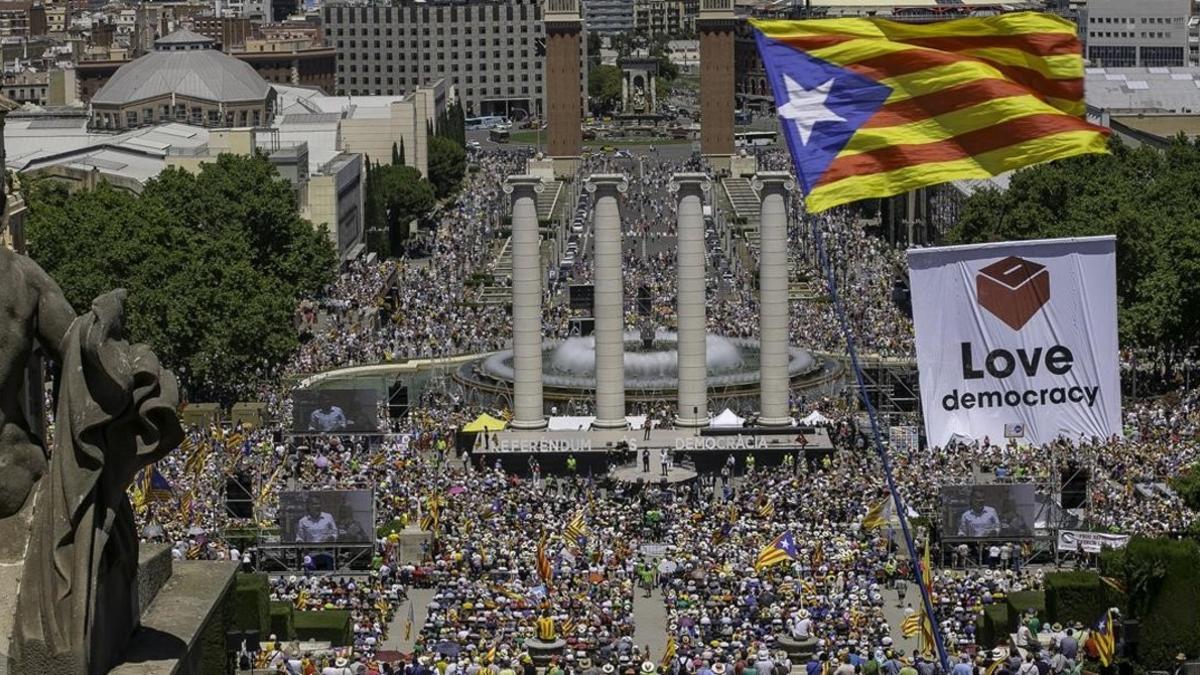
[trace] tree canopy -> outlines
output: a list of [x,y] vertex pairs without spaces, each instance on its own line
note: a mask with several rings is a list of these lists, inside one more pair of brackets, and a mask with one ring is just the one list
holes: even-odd
[[1179,138],[1163,151],[1145,147],[1133,149],[1114,139],[1110,144],[1112,154],[1082,156],[1033,167],[1015,173],[1007,192],[981,191],[966,200],[958,225],[948,234],[951,243],[960,243],[1116,234],[1117,238],[1117,288],[1120,311],[1120,332],[1123,345],[1179,347],[1194,345],[1200,328],[1200,145]]
[[620,103],[622,90],[621,81],[622,75],[619,67],[608,65],[599,65],[590,69],[588,75],[588,88],[589,98],[595,111],[601,114],[613,111]]
[[429,181],[433,186],[438,199],[447,197],[457,189],[466,171],[466,154],[462,145],[446,137],[434,136],[429,139],[428,162]]
[[128,326],[132,339],[149,343],[163,362],[188,383],[194,397],[214,397],[226,400],[278,367],[294,350],[298,342],[293,320],[297,300],[331,281],[335,266],[334,249],[324,228],[317,230],[299,215],[292,188],[264,158],[223,155],[214,163],[204,165],[198,176],[173,168],[148,182],[140,196],[102,184],[97,189],[69,194],[61,184],[35,180],[28,192],[29,216],[26,224],[30,254],[59,282],[76,311],[85,311],[96,296],[117,286],[128,289]]
[[376,234],[373,238],[378,251],[384,255],[393,255],[400,251],[407,234],[409,223],[425,216],[437,205],[434,186],[415,168],[395,165],[372,165],[368,171],[365,198],[366,225],[369,233]]

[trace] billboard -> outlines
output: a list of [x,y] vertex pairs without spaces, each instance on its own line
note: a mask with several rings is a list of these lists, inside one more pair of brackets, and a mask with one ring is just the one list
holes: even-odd
[[379,423],[378,419],[380,399],[380,391],[370,388],[351,389],[326,389],[296,390],[293,395],[293,432],[299,434],[373,433],[378,431]]
[[1009,437],[1040,445],[1059,438],[1108,437],[1121,432],[1116,303],[1115,237],[1100,237],[991,244],[910,250],[908,255],[921,397],[928,442],[939,447],[959,437],[1002,444]]
[[1038,506],[1035,486],[1030,483],[1019,484],[951,485],[941,487],[942,525],[943,536],[949,538],[1024,538],[1033,537],[1038,513]]
[[373,493],[369,490],[347,490],[343,491],[285,491],[280,493],[278,514],[281,541],[290,544],[357,544],[374,542],[374,510]]

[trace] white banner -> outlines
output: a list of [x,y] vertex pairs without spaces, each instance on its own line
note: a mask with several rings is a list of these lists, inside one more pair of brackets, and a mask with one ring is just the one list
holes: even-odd
[[1115,237],[1108,236],[910,250],[908,254],[922,405],[929,444],[941,446],[957,436],[1003,444],[1008,437],[1040,445],[1057,439],[1104,438],[1121,433],[1116,304]]
[[1124,548],[1130,539],[1130,535],[1068,530],[1060,530],[1058,535],[1057,548],[1061,551],[1082,551],[1092,553],[1100,552],[1104,548]]

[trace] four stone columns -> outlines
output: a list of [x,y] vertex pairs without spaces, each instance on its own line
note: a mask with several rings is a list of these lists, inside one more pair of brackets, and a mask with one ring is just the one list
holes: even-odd
[[514,390],[512,427],[516,429],[545,429],[542,374],[542,323],[543,267],[541,263],[539,229],[536,207],[536,195],[545,189],[537,176],[509,176],[503,190],[512,197],[512,291]]
[[624,314],[622,260],[622,231],[618,195],[628,190],[628,182],[623,174],[599,174],[591,176],[586,188],[594,196],[595,212],[594,237],[594,317],[596,404],[596,418],[593,425],[598,428],[622,428],[626,427],[625,410],[624,356]]
[[789,319],[787,241],[787,194],[794,186],[794,181],[787,172],[760,172],[755,176],[754,187],[760,191],[761,203],[759,260],[760,264],[759,318],[760,360],[760,412],[759,425],[764,426],[785,426],[790,424],[789,411],[789,376],[788,371]]
[[706,174],[700,173],[680,173],[673,176],[669,189],[678,198],[677,261],[678,372],[678,405],[676,425],[686,427],[701,427],[709,425],[709,415],[707,407],[706,318],[706,276],[705,233],[703,211],[704,196],[711,188]]

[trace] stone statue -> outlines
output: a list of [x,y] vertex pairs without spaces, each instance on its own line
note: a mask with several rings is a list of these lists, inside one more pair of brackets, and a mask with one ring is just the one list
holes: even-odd
[[[0,285],[9,291],[0,300],[4,325],[0,335],[0,465],[20,467],[18,471],[0,471],[0,519],[33,509],[18,598],[10,664],[13,673],[106,673],[116,661],[139,621],[136,587],[138,548],[133,512],[125,492],[137,472],[162,457],[183,439],[177,415],[178,391],[174,375],[163,369],[148,346],[125,342],[123,289],[97,297],[89,311],[77,318],[58,287],[34,262],[0,247]],[[19,405],[21,383],[35,338],[61,365],[53,449],[49,459]]]

